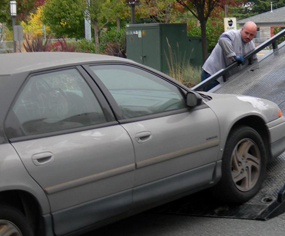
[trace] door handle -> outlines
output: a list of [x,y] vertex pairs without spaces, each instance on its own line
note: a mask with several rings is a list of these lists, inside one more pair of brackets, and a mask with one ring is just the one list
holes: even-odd
[[45,164],[53,160],[54,156],[51,152],[45,152],[41,153],[35,154],[32,156],[32,160],[35,165],[38,166]]
[[145,131],[143,132],[137,133],[135,136],[136,141],[139,143],[143,143],[151,139],[151,132],[147,131]]

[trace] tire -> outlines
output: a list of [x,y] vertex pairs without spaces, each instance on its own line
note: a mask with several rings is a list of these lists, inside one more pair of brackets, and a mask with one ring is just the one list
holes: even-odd
[[8,206],[2,206],[1,204],[0,209],[0,236],[4,235],[7,236],[32,236],[34,235],[30,226],[29,223],[24,215],[18,209]]
[[257,194],[261,187],[266,174],[266,164],[267,160],[266,156],[266,152],[263,141],[258,132],[251,128],[246,126],[240,126],[231,132],[226,143],[222,161],[222,177],[216,186],[213,187],[212,192],[216,198],[225,202],[236,203],[242,203],[247,201]]

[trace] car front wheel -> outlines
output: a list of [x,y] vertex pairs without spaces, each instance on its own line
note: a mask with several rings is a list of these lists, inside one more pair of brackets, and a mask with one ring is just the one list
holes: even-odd
[[266,174],[266,152],[263,141],[258,132],[250,127],[244,126],[240,126],[231,132],[226,143],[222,163],[222,177],[218,184],[213,189],[214,195],[223,201],[235,203],[242,203],[247,201],[257,194],[260,189]]
[[26,218],[20,211],[15,208],[8,206],[2,206],[1,204],[0,209],[0,236],[33,236],[33,233],[31,228]]

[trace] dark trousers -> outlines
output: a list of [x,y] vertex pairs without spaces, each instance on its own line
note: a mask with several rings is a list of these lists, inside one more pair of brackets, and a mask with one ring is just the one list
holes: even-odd
[[[212,81],[203,87],[203,91],[208,91],[214,87],[219,84],[215,79],[214,81]],[[210,74],[203,70],[202,69],[201,76],[201,82],[205,80],[211,76]]]

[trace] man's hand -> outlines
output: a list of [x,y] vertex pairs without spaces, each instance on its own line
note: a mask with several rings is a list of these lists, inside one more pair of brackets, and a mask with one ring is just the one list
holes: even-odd
[[235,56],[233,57],[234,61],[236,61],[238,64],[239,65],[241,64],[244,65],[244,58],[241,56]]

